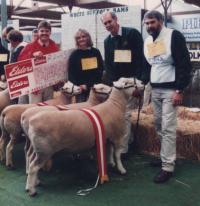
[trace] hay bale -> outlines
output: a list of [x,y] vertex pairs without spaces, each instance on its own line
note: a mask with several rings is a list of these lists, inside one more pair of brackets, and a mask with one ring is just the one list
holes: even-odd
[[192,108],[184,107],[179,107],[178,110],[178,117],[182,119],[196,120],[200,121],[200,112],[193,112]]
[[200,121],[189,120],[183,119],[178,119],[177,130],[177,155],[188,159],[193,159],[200,160]]
[[152,114],[147,114],[141,113],[140,116],[139,126],[136,132],[137,113],[138,112],[133,112],[132,115],[131,120],[133,124],[133,131],[134,135],[135,147],[137,147],[137,150],[141,152],[149,154],[158,155],[160,151],[160,141],[156,134],[155,128],[154,125],[154,118]]
[[[183,119],[178,118],[177,131],[177,155],[178,157],[182,157],[188,159],[193,159],[200,160],[200,121],[195,120]],[[159,139],[156,134],[154,123],[154,118],[152,114],[146,114],[142,113],[141,112],[139,125],[137,133],[137,137],[135,141],[136,145],[135,145],[139,151],[144,153],[156,155],[159,155],[160,151],[160,143]],[[133,112],[132,114],[132,118],[133,128],[137,127],[136,126],[137,118],[137,112]]]
[[[190,108],[181,106],[179,107],[178,108],[177,114],[178,118],[192,120],[199,120],[200,122],[200,111],[198,113],[197,111],[200,110],[200,109],[200,108],[196,108],[196,113],[195,111],[194,113],[194,108]],[[149,105],[142,108],[141,113],[146,114],[153,114],[153,109],[151,104],[149,104]]]
[[151,104],[148,105],[143,107],[141,111],[141,113],[146,114],[153,114],[153,109],[151,105]]

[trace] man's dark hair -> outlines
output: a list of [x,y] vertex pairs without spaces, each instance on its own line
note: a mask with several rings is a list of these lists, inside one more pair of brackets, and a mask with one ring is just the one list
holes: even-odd
[[9,25],[6,29],[6,33],[8,34],[11,30],[14,30],[14,27],[10,26]]
[[159,21],[163,22],[164,21],[164,17],[160,12],[155,10],[150,10],[152,11],[147,11],[149,12],[145,13],[143,20],[144,22],[146,19],[150,19],[154,18],[158,20]]
[[34,29],[33,28],[32,33],[38,33],[38,29]]
[[46,28],[51,31],[51,27],[50,23],[44,20],[42,21],[40,21],[38,25],[38,30],[41,28]]
[[20,42],[24,41],[23,40],[23,36],[21,32],[16,30],[11,30],[8,34],[7,38],[8,38],[9,41]]

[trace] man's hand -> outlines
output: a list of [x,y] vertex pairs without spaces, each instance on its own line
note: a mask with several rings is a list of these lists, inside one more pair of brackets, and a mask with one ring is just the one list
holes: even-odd
[[173,104],[174,106],[178,106],[182,104],[183,102],[183,94],[182,93],[178,93],[175,91],[173,95]]
[[141,90],[141,89],[136,88],[134,92],[133,90],[132,96],[136,98],[141,98],[143,94],[144,89]]
[[1,77],[1,81],[4,82],[6,81],[6,78],[4,74],[2,74]]
[[34,58],[41,58],[43,55],[44,54],[40,51],[36,51],[38,52],[34,52],[33,55]]
[[32,93],[32,94],[37,95],[41,92],[40,91],[40,90],[33,92]]
[[87,91],[87,85],[80,85],[80,86],[83,91]]

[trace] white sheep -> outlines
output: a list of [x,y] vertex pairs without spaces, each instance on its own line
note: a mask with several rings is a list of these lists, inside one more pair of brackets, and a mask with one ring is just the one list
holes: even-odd
[[[97,84],[95,85],[94,85],[90,92],[88,100],[85,102],[78,103],[74,104],[69,104],[62,107],[63,110],[78,109],[85,108],[89,108],[93,106],[97,105],[105,101],[108,97],[110,93],[112,88],[106,85],[102,84]],[[61,107],[57,107],[48,106],[44,107],[35,107],[27,110],[22,114],[21,119],[21,124],[23,128],[25,134],[28,135],[29,125],[29,121],[32,116],[39,112],[44,111],[54,111],[61,110]],[[28,174],[29,160],[33,154],[32,153],[32,147],[29,147],[29,141],[26,141],[25,149],[26,165],[26,171]]]
[[[69,152],[75,153],[92,148],[95,144],[95,133],[92,124],[86,115],[81,110],[69,110],[67,111],[56,111],[48,112],[44,111],[35,115],[30,118],[28,134],[29,139],[33,148],[34,154],[30,162],[26,186],[26,190],[28,191],[30,196],[36,195],[36,186],[38,182],[37,174],[40,168],[44,165],[46,161],[50,159],[53,154],[64,149]],[[121,151],[120,147],[126,126],[125,123],[125,119],[126,103],[135,90],[135,81],[131,78],[120,78],[120,80],[113,83],[114,87],[107,101],[91,108],[99,114],[105,128],[106,137],[110,139],[114,146],[116,162],[118,170],[123,174],[127,173],[122,164],[120,157],[121,157]],[[48,119],[48,125],[43,123]]]
[[[22,130],[20,121],[21,119],[21,115],[26,109],[31,108],[38,106],[35,104],[20,104],[18,105],[12,105],[8,106],[2,111],[0,119],[0,124],[2,132],[2,134],[0,140],[0,160],[3,161],[6,157],[6,166],[11,169],[14,167],[13,163],[12,152],[13,154],[14,145],[22,139]],[[45,102],[48,105],[54,105],[61,104],[65,105],[70,103],[72,102],[72,98],[73,96],[81,93],[81,88],[78,86],[76,86],[69,81],[63,86],[62,90],[58,96],[54,99],[49,100]],[[6,154],[5,151],[5,146],[6,148]]]
[[7,106],[11,104],[11,99],[10,98],[8,89],[4,89],[6,90],[0,91],[0,115],[2,111],[2,110]]

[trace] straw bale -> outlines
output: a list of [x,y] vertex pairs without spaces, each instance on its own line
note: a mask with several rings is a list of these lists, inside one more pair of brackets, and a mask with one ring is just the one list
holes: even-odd
[[179,156],[184,157],[188,159],[195,159],[200,160],[200,121],[189,120],[183,119],[178,119],[177,132],[177,152]]
[[138,112],[133,112],[132,114],[132,118],[131,120],[133,124],[133,131],[135,143],[135,147],[137,147],[137,150],[145,153],[158,155],[160,150],[160,143],[159,139],[156,135],[155,127],[154,126],[154,118],[152,114],[147,114],[141,113],[140,115],[139,126],[136,132],[137,113]]
[[196,120],[200,121],[200,112],[195,112],[189,111],[189,108],[185,107],[179,107],[178,110],[178,117],[182,119]]
[[[178,107],[178,111],[177,116],[182,119],[196,120],[200,121],[200,112],[194,112],[190,111],[191,108],[180,106],[182,107]],[[141,113],[146,114],[153,114],[153,109],[151,104],[149,104],[149,105],[142,108]]]
[[[178,118],[177,131],[177,156],[189,159],[195,159],[200,160],[200,121],[195,120],[184,119]],[[141,113],[140,116],[139,126],[135,136],[135,147],[141,152],[149,154],[158,155],[159,155],[160,149],[160,143],[159,139],[156,134],[154,123],[154,118],[152,114],[147,114]],[[133,112],[132,114],[132,118],[133,128],[136,128],[137,116],[137,112]]]
[[141,113],[146,114],[153,114],[153,109],[151,105],[151,104],[148,105],[142,108]]

